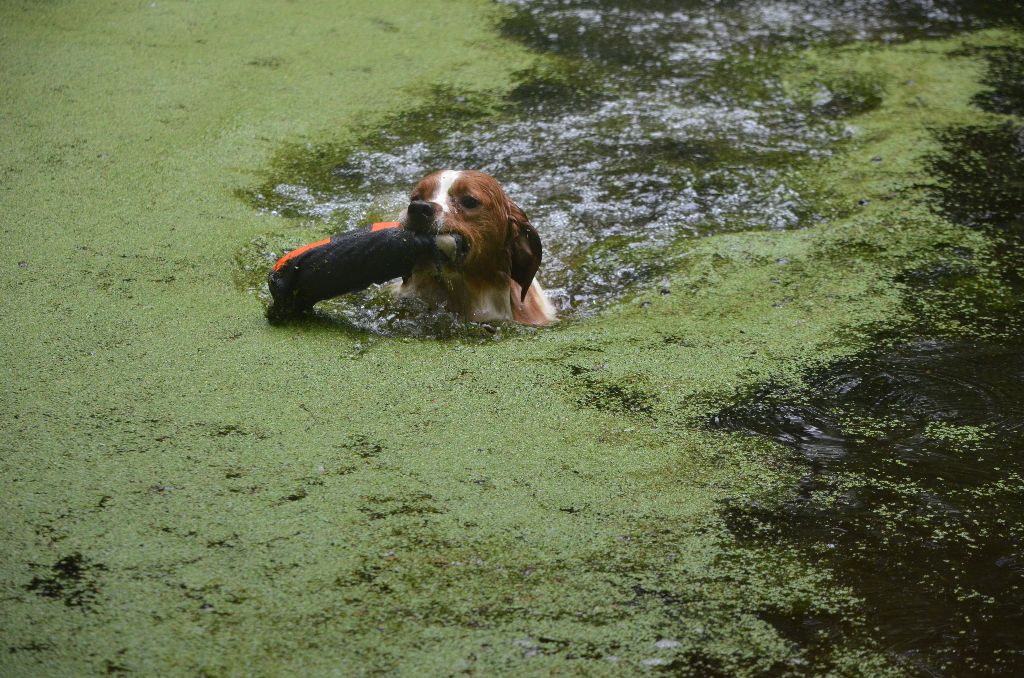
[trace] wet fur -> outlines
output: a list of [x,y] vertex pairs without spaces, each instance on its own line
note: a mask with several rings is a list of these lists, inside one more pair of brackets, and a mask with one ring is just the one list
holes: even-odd
[[442,306],[471,321],[482,322],[511,320],[528,325],[545,325],[555,321],[555,312],[535,277],[542,255],[541,241],[524,212],[510,200],[496,180],[483,172],[446,170],[428,175],[412,190],[410,207],[403,211],[399,222],[408,230],[438,234],[459,234],[468,243],[468,252],[461,263],[439,267],[432,264],[417,267],[399,288],[399,295],[417,297],[433,305]]

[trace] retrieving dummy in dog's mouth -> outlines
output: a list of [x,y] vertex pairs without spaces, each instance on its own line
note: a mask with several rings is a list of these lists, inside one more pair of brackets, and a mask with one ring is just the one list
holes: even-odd
[[399,218],[403,228],[416,234],[452,235],[462,238],[468,250],[456,265],[435,266],[418,264],[400,286],[399,295],[417,297],[431,304],[443,306],[467,320],[482,322],[511,320],[528,325],[547,325],[555,319],[554,309],[535,277],[542,258],[541,239],[522,210],[511,201],[497,181],[483,172],[444,170],[429,175],[420,181],[412,191],[410,203]]
[[348,232],[299,248],[280,258],[268,278],[272,301],[266,312],[270,322],[281,322],[309,310],[317,301],[364,289],[373,283],[402,278],[398,296],[419,298],[430,306],[444,308],[474,322],[514,321],[531,325],[547,325],[555,319],[555,311],[535,277],[543,255],[540,238],[521,209],[512,202],[495,179],[482,172],[445,170],[426,176],[412,191],[410,203],[397,222],[378,223],[367,229]]

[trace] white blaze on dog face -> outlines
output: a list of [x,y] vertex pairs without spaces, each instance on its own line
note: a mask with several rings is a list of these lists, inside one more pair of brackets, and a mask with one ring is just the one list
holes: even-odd
[[441,206],[443,213],[448,214],[451,210],[448,199],[450,190],[459,177],[462,173],[460,171],[446,170],[441,172],[437,178],[438,183],[435,193],[428,200]]
[[[412,228],[434,234],[437,248],[453,265],[441,267],[432,264],[418,267],[402,285],[403,294],[418,296],[433,304],[442,304],[467,319],[480,322],[507,320],[536,325],[549,324],[556,316],[535,277],[541,258],[540,238],[521,209],[512,202],[494,178],[480,171],[441,170],[428,175],[415,186],[410,196],[411,203],[402,216],[403,226],[412,213],[416,218]],[[424,201],[436,206],[425,210]]]

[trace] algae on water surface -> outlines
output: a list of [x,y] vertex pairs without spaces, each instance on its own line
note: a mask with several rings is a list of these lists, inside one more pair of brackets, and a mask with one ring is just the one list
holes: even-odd
[[[710,415],[766,379],[796,383],[806,368],[871,345],[879,329],[903,327],[914,316],[901,275],[971,255],[980,291],[1003,291],[987,234],[946,221],[916,199],[931,179],[927,153],[940,150],[927,128],[997,120],[969,105],[983,87],[983,58],[961,48],[1018,45],[1016,33],[992,32],[947,41],[771,53],[782,80],[774,85],[813,106],[820,86],[849,89],[841,123],[858,129],[839,151],[822,137],[824,155],[791,163],[826,221],[811,228],[738,232],[668,244],[667,295],[640,285],[599,314],[544,331],[442,341],[371,334],[340,321],[268,328],[256,296],[238,291],[235,255],[256,237],[299,241],[325,228],[320,221],[255,213],[235,195],[261,182],[249,173],[282,145],[347,148],[375,121],[418,107],[436,91],[465,97],[478,122],[507,105],[500,95],[537,58],[490,34],[495,9],[481,3],[379,2],[370,7],[309,3],[296,7],[223,3],[212,9],[166,2],[106,5],[73,3],[6,5],[2,51],[11,96],[4,99],[3,226],[10,270],[3,280],[5,367],[0,574],[4,672],[12,675],[126,673],[187,675],[549,673],[667,670],[684,675],[881,674],[901,672],[855,592],[798,547],[739,539],[724,508],[788,498],[802,466],[759,439],[705,428]],[[946,309],[932,320],[948,330],[958,318]],[[971,445],[966,432],[931,430]],[[530,79],[513,96],[546,87]]]

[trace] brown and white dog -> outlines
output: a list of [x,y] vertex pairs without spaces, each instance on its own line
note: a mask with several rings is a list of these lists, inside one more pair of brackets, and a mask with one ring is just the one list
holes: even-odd
[[440,267],[432,264],[417,266],[399,289],[399,296],[414,296],[436,306],[443,306],[467,320],[481,322],[513,320],[528,325],[545,325],[555,321],[555,311],[535,277],[542,258],[542,242],[522,210],[510,200],[497,181],[483,172],[444,170],[429,175],[420,181],[412,191],[410,203],[400,216],[401,227],[415,232],[441,236],[448,234],[461,236],[468,248],[463,261]]

